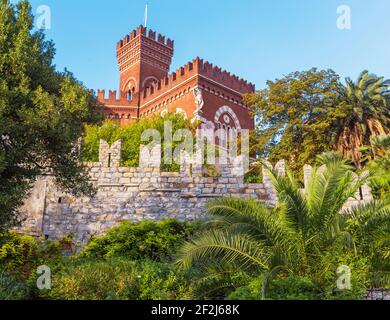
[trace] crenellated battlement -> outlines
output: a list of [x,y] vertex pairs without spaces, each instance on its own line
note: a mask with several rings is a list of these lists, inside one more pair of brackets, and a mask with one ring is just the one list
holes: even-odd
[[151,99],[162,94],[173,87],[190,78],[199,74],[199,67],[200,59],[195,59],[178,69],[174,72],[170,73],[167,77],[159,80],[154,87],[150,87],[145,89],[142,97],[146,101]]
[[167,38],[163,35],[157,33],[151,29],[148,30],[148,29],[141,25],[139,27],[132,31],[121,40],[117,43],[117,50],[119,50],[126,45],[139,36],[143,36],[148,38],[161,44],[169,48],[173,49],[174,45],[174,40]]
[[133,102],[134,103],[131,102],[134,101],[129,99],[126,93],[122,92],[119,93],[119,96],[117,90],[109,90],[108,95],[107,97],[106,95],[106,90],[102,89],[104,90],[97,90],[97,95],[98,99],[101,103],[110,105],[111,104],[126,104],[130,105],[135,103]]
[[255,88],[255,85],[214,65],[198,57],[179,68],[174,72],[173,72],[163,79],[159,80],[154,88],[147,88],[142,97],[147,100],[151,99],[163,93],[167,90],[178,84],[184,80],[186,80],[195,75],[200,75],[217,82],[232,89],[241,93],[247,93],[254,92]]
[[196,58],[200,60],[199,65],[200,66],[199,73],[213,80],[223,84],[241,93],[249,93],[255,91],[255,85],[242,78],[239,77],[225,70],[221,69],[221,68],[201,59]]

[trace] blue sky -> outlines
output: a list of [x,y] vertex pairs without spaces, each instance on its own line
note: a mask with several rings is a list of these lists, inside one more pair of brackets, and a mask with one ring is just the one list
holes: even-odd
[[[390,0],[198,0],[113,0],[109,1],[97,0],[31,0],[34,12],[39,5],[47,5],[51,8],[52,20],[51,29],[46,31],[47,37],[55,41],[57,52],[55,62],[59,70],[67,68],[90,89],[116,89],[119,81],[115,54],[115,47],[117,42],[143,21],[145,3],[149,2],[149,27],[175,40],[175,54],[171,70],[173,71],[195,57],[199,56],[256,84],[257,89],[265,87],[266,81],[275,79],[294,71],[308,69],[312,67],[333,69],[343,77],[350,76],[355,79],[364,68],[379,75],[390,78]],[[352,25],[350,30],[339,30],[336,25],[337,17],[337,7],[344,4],[350,6],[352,14]]]

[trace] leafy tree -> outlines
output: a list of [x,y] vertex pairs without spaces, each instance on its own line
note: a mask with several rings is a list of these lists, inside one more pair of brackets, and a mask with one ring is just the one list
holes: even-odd
[[135,167],[139,165],[139,160],[140,144],[148,145],[148,142],[141,142],[141,135],[148,129],[155,129],[160,133],[162,146],[162,156],[163,170],[172,171],[180,169],[177,163],[164,165],[164,148],[170,145],[173,151],[184,139],[179,139],[179,141],[165,141],[164,130],[164,124],[168,122],[172,122],[172,135],[182,129],[189,129],[194,130],[193,126],[179,114],[167,114],[163,117],[159,116],[141,119],[130,126],[121,127],[118,123],[107,120],[102,126],[96,125],[87,126],[83,146],[83,159],[86,161],[98,161],[100,139],[106,140],[110,145],[121,138],[123,144],[122,149],[122,161],[124,166]]
[[331,150],[329,129],[338,116],[338,109],[334,107],[337,103],[339,76],[331,70],[322,70],[312,69],[307,71],[291,73],[283,78],[267,82],[267,88],[246,96],[245,101],[252,109],[258,122],[256,131],[252,137],[253,151],[263,158],[267,158],[275,162],[281,159],[288,160],[291,168],[294,172],[300,172],[302,167],[306,164],[313,164],[317,154]]
[[28,1],[21,1],[15,6],[8,0],[0,0],[0,194],[0,229],[17,223],[17,210],[35,178],[46,171],[55,175],[60,186],[76,195],[82,193],[90,194],[92,191],[89,185],[82,165],[79,161],[79,154],[76,145],[83,133],[84,123],[96,121],[99,117],[95,113],[97,103],[92,94],[72,77],[68,72],[58,73],[52,63],[55,51],[53,43],[45,40],[44,35],[41,31],[33,31],[33,18]]
[[379,250],[384,258],[388,255],[389,224],[390,209],[388,203],[379,201],[347,211],[342,210],[346,202],[367,179],[356,178],[348,164],[338,154],[328,153],[319,157],[320,164],[326,165],[314,169],[304,192],[290,170],[286,176],[280,176],[273,172],[269,172],[279,199],[279,207],[271,209],[253,200],[227,199],[219,199],[209,203],[208,210],[211,217],[209,223],[210,228],[193,241],[186,243],[179,255],[178,263],[187,268],[193,265],[223,264],[235,265],[238,270],[264,274],[266,281],[281,272],[289,275],[309,277],[324,290],[330,286],[334,288],[337,277],[335,271],[340,263],[354,266],[352,284],[360,296],[365,289],[360,286],[369,280],[368,271],[374,272],[381,271],[382,264],[371,263]]
[[352,159],[357,168],[362,168],[362,152],[361,148],[365,146],[370,146],[373,154],[371,142],[371,138],[389,133],[390,127],[390,81],[372,74],[367,71],[363,71],[355,84],[350,78],[346,78],[346,85],[340,85],[340,97],[341,101],[339,107],[344,112],[345,116],[338,119],[334,124],[332,130],[335,135],[335,145],[337,150],[341,152],[344,156]]

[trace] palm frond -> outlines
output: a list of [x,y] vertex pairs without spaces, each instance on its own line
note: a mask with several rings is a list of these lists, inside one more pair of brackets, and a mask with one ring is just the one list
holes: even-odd
[[279,175],[274,170],[266,169],[271,179],[273,186],[275,190],[278,195],[279,201],[284,203],[284,208],[290,222],[296,230],[305,230],[307,226],[308,212],[307,206],[300,187],[297,182],[292,175],[290,170],[287,170],[287,177]]
[[245,200],[233,198],[221,198],[213,201],[208,204],[208,212],[213,218],[212,223],[217,223],[225,228],[229,227],[229,230],[239,233],[250,235],[256,239],[263,242],[266,246],[281,248],[282,251],[295,246],[296,236],[291,222],[282,210],[277,210],[268,208],[264,205],[254,200]]
[[243,269],[244,269],[256,266],[261,270],[267,270],[271,254],[269,250],[260,243],[249,236],[240,234],[232,234],[228,232],[220,230],[212,230],[202,234],[200,237],[192,242],[186,242],[179,252],[177,264],[187,269],[195,262],[211,259],[215,261],[219,260],[224,263],[228,263],[239,262]]

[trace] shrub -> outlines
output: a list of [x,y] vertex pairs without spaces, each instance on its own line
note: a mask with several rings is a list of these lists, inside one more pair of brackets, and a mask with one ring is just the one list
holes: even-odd
[[0,235],[0,262],[1,268],[14,276],[18,279],[26,279],[37,266],[50,263],[51,262],[54,264],[62,258],[62,247],[60,242],[51,242],[38,240],[28,235],[20,235],[13,231]]
[[234,291],[229,294],[226,299],[229,300],[260,300],[262,296],[263,278],[262,276],[253,279],[245,286],[240,287],[238,288]]
[[191,287],[192,287],[183,271],[176,268],[173,264],[167,263],[160,263],[149,261],[145,261],[140,263],[137,270],[139,288],[138,299],[141,300],[173,300],[190,299],[192,296]]
[[266,298],[276,300],[316,300],[320,298],[320,289],[313,283],[311,279],[304,277],[295,276],[291,276],[283,279],[279,279],[272,281],[268,289],[266,294]]
[[24,285],[25,284],[20,283],[17,281],[10,275],[4,271],[0,271],[0,300],[19,300],[26,299],[27,297],[27,291]]
[[[360,300],[364,298],[370,283],[369,271],[369,264],[367,258],[364,258],[358,255],[348,254],[342,254],[335,251],[329,253],[323,257],[321,264],[325,271],[320,280],[319,283],[324,289],[324,298],[330,300]],[[350,279],[351,289],[339,291],[337,287],[337,281],[340,276],[336,271],[339,266],[348,266],[350,269]]]
[[232,292],[227,296],[226,300],[257,300],[253,294],[252,290],[247,286],[243,286],[245,287],[241,287]]
[[109,259],[105,261],[92,260],[74,262],[64,266],[60,271],[52,274],[52,289],[39,292],[40,298],[57,300],[156,300],[179,299],[189,297],[187,290],[189,286],[186,281],[183,273],[175,269],[173,265],[165,263],[160,263],[152,261],[141,261],[139,262],[120,259]]
[[181,223],[173,219],[170,219],[159,222],[143,221],[139,223],[124,222],[120,225],[112,229],[104,236],[94,238],[90,241],[81,255],[83,257],[96,257],[100,258],[123,257],[133,260],[149,258],[155,260],[161,261],[171,259],[181,242],[189,238],[196,231],[196,225],[188,223]]

